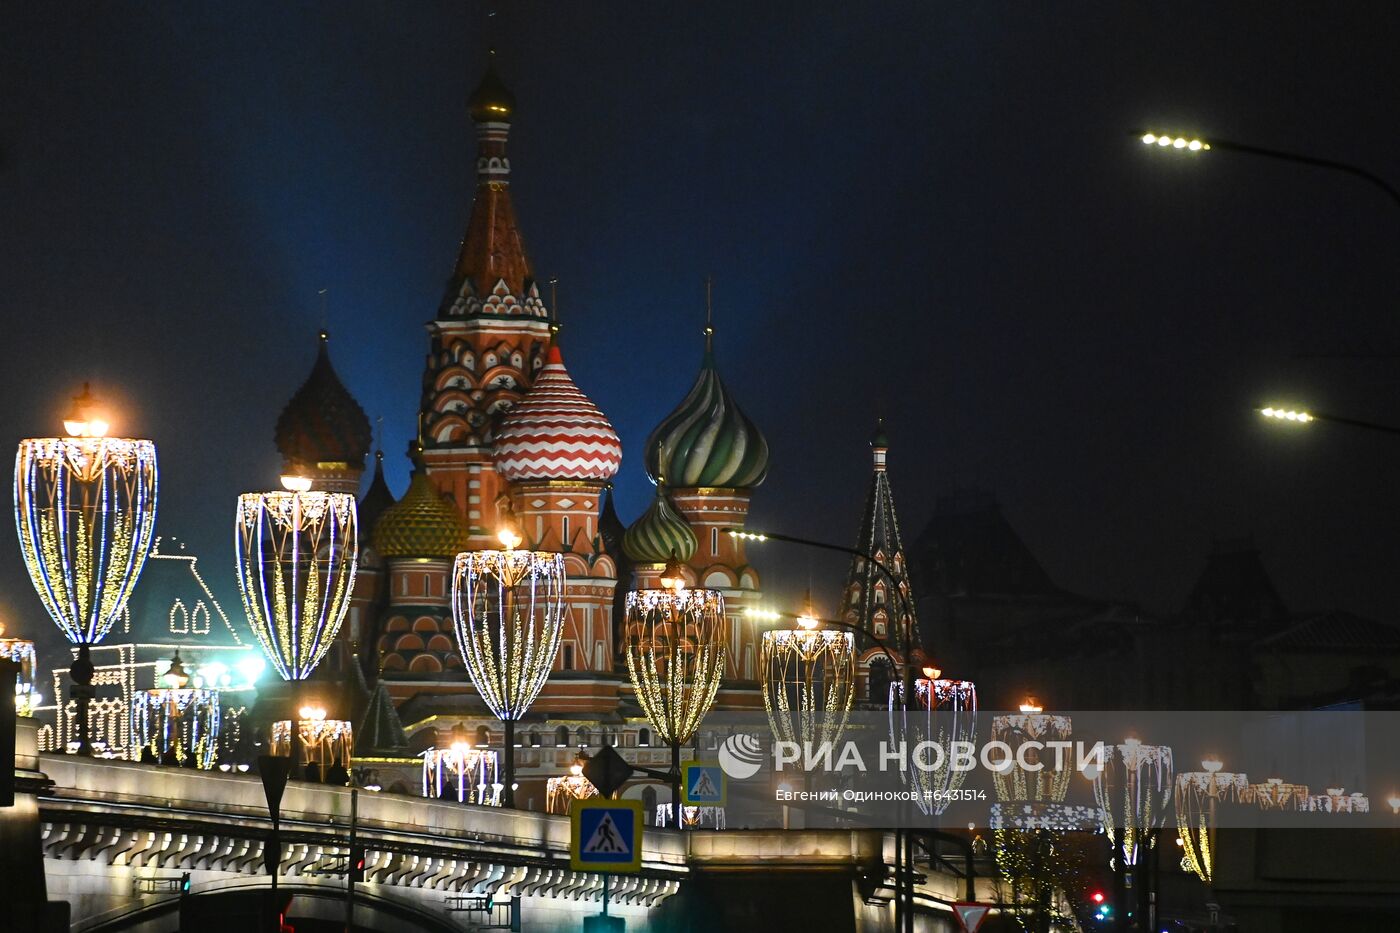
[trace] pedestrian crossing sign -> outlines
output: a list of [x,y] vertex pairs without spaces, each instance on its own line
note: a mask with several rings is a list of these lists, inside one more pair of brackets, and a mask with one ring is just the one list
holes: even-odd
[[691,806],[700,806],[721,807],[725,806],[727,789],[724,773],[720,765],[714,762],[689,761],[682,764],[682,803]]
[[642,806],[640,801],[591,798],[571,801],[571,868],[575,870],[605,871],[611,873],[640,871],[642,832]]

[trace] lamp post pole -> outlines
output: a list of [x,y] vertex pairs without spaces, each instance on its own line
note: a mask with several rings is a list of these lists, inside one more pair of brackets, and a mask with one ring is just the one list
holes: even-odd
[[[905,647],[906,656],[902,665],[897,665],[895,673],[901,677],[903,709],[907,711],[913,702],[914,684],[914,667],[908,655],[912,650],[914,614],[906,593],[891,569],[872,554],[857,548],[772,532],[749,532],[741,528],[731,527],[724,530],[733,537],[761,542],[769,540],[846,554],[866,560],[889,581],[899,601],[900,611],[910,622],[911,626]],[[913,847],[909,832],[895,826],[895,883],[896,927],[904,933],[913,933]],[[889,651],[872,633],[851,626],[843,625],[869,637],[878,644],[892,664],[895,659]]]

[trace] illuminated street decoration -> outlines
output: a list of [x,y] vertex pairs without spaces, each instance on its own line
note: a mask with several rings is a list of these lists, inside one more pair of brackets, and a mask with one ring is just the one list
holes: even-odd
[[[297,721],[298,738],[301,751],[299,766],[305,771],[315,768],[321,782],[326,782],[328,773],[335,769],[343,770],[347,780],[352,767],[353,728],[349,721],[328,719],[324,707],[304,706],[298,712],[300,717]],[[289,757],[292,753],[292,723],[289,719],[272,723],[270,754]]]
[[[682,805],[681,810],[681,828],[690,829],[707,827],[717,830],[726,829],[725,812],[723,807]],[[665,827],[673,822],[672,812],[673,808],[670,804],[658,804],[655,809],[654,826]]]
[[546,784],[546,812],[553,814],[568,814],[570,810],[570,802],[576,799],[581,800],[598,796],[598,790],[583,774],[583,764],[577,760],[571,767],[567,775],[549,778]]
[[239,588],[252,629],[270,662],[285,681],[305,680],[328,651],[350,605],[358,556],[356,502],[351,494],[311,491],[301,488],[300,477],[284,477],[285,490],[242,494],[237,502],[235,545]]
[[629,675],[640,703],[660,740],[674,749],[688,742],[713,703],[724,669],[726,637],[723,597],[717,590],[671,588],[631,590],[626,596],[625,654]]
[[151,548],[157,504],[158,471],[155,445],[149,440],[107,437],[110,422],[96,411],[96,403],[86,384],[64,424],[68,437],[32,438],[21,441],[16,455],[14,497],[20,551],[31,580],[48,614],[78,652],[71,670],[77,707],[77,751],[88,752],[88,705],[93,700],[91,646],[103,640],[121,616]]
[[895,681],[890,688],[889,713],[892,745],[904,741],[911,750],[926,742],[935,743],[945,751],[941,758],[930,757],[920,766],[900,771],[902,779],[914,787],[916,804],[925,815],[939,815],[945,811],[965,781],[968,772],[952,768],[952,755],[945,754],[953,742],[972,742],[976,736],[977,692],[972,681],[940,678],[941,671],[930,666],[923,670],[926,676],[915,680],[913,703],[905,710],[903,682]]
[[[1012,750],[1009,766],[993,772],[993,783],[998,799],[1005,801],[1040,801],[1064,803],[1075,764],[1068,754],[1058,758],[1048,746],[1049,742],[1068,742],[1072,732],[1071,717],[1044,713],[1034,699],[1028,697],[1018,713],[998,715],[992,719],[991,741],[1004,743]],[[1041,743],[1022,752],[1020,747],[1027,742]],[[1022,757],[1030,767],[1022,767],[1019,763]]]
[[132,736],[137,749],[136,759],[146,750],[158,762],[184,766],[193,759],[193,767],[208,770],[216,765],[221,721],[220,692],[216,689],[167,687],[138,692],[134,698],[132,713]]
[[1272,777],[1263,782],[1250,785],[1249,795],[1262,810],[1292,811],[1309,809],[1311,799],[1308,786],[1289,783],[1280,778]]
[[1181,773],[1176,776],[1175,801],[1178,832],[1183,850],[1182,866],[1208,884],[1212,883],[1216,852],[1217,807],[1222,803],[1245,801],[1249,799],[1250,787],[1246,774],[1222,772],[1222,762],[1213,758],[1201,761],[1202,771]]
[[1016,830],[1020,831],[1043,830],[1057,832],[1095,832],[1103,825],[1103,812],[1097,807],[1062,804],[1021,802],[1017,803],[996,803],[991,806],[988,827],[993,830]]
[[1095,799],[1102,813],[1104,829],[1111,843],[1120,848],[1126,865],[1138,865],[1141,852],[1149,850],[1153,843],[1153,831],[1162,825],[1173,796],[1173,775],[1172,750],[1169,746],[1146,745],[1131,737],[1122,744],[1105,746],[1105,756],[1102,768],[1090,764],[1085,773],[1092,778]]
[[514,724],[526,713],[545,683],[557,655],[567,608],[564,596],[567,582],[562,554],[516,549],[522,537],[509,527],[498,534],[505,549],[464,552],[456,556],[452,584],[452,612],[460,652],[480,698],[504,725],[504,806],[514,806]]
[[802,618],[795,629],[764,632],[762,636],[759,665],[765,709],[776,740],[808,744],[813,747],[838,741],[845,727],[855,692],[854,634],[847,632],[815,629],[816,621],[809,616]]
[[34,642],[24,639],[4,637],[5,627],[0,623],[0,658],[13,662],[20,667],[15,688],[15,699],[16,715],[22,717],[31,717],[34,709],[42,703],[42,695],[34,689],[34,679],[36,655]]
[[1339,814],[1370,813],[1369,798],[1361,792],[1347,793],[1344,788],[1337,788],[1327,788],[1325,794],[1307,796],[1303,809],[1313,812],[1321,812]]
[[442,799],[446,790],[454,789],[457,802],[500,807],[502,786],[498,773],[498,755],[494,750],[475,748],[464,742],[457,742],[446,748],[434,748],[423,751],[422,795],[427,798]]

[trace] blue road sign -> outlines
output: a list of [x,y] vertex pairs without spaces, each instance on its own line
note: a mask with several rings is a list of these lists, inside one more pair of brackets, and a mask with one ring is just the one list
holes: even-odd
[[683,804],[693,806],[725,806],[727,790],[723,771],[719,763],[711,762],[690,761],[682,763],[682,779],[681,784]]
[[642,807],[640,801],[593,798],[571,801],[571,867],[575,870],[607,871],[611,873],[639,871],[641,863]]

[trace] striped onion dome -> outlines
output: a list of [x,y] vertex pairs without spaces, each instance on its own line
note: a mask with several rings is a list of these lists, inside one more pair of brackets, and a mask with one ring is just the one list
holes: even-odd
[[552,345],[530,391],[508,411],[496,433],[494,455],[497,471],[508,481],[533,480],[608,480],[616,474],[620,466],[622,451],[618,436],[602,412],[573,382],[564,366],[558,345]]
[[373,545],[383,558],[402,557],[450,559],[467,549],[469,529],[458,509],[432,485],[424,469],[420,465],[414,472],[409,486],[401,499],[385,509],[374,526],[372,534]]
[[697,536],[686,520],[671,504],[666,496],[664,484],[658,483],[656,495],[650,507],[625,531],[622,544],[627,557],[639,563],[663,563],[674,557],[684,562],[693,556],[698,546]]
[[647,440],[645,469],[654,482],[662,473],[674,487],[703,487],[749,488],[759,485],[766,476],[769,459],[767,442],[756,426],[735,403],[722,381],[716,368],[707,328],[707,346],[698,378],[681,404],[659,424]]

